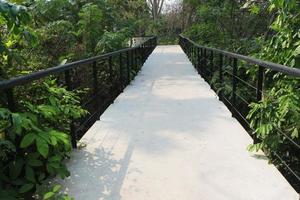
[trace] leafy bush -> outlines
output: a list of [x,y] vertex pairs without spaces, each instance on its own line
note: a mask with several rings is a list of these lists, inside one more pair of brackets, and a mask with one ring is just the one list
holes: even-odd
[[[283,132],[296,140],[299,136],[298,132],[300,128],[299,120],[300,116],[299,112],[300,106],[299,102],[300,92],[298,86],[300,81],[281,74],[275,74],[267,73],[266,76],[271,78],[266,79],[265,88],[263,101],[258,103],[253,103],[251,106],[252,109],[247,117],[252,120],[251,125],[259,139],[261,139],[261,143],[251,146],[256,149],[262,148],[277,151],[280,144],[285,144],[287,141],[283,135],[278,134],[278,130]],[[270,28],[277,33],[265,44],[260,56],[263,59],[293,67],[298,67],[300,59],[300,35],[299,30],[300,22],[299,15],[300,5],[295,1],[272,0],[269,9],[271,12],[277,11],[277,16]]]
[[4,108],[0,108],[1,137],[0,144],[1,155],[0,159],[0,197],[7,199],[14,197],[25,197],[29,198],[35,190],[36,187],[40,184],[48,177],[58,175],[62,178],[70,175],[65,165],[62,161],[69,156],[71,150],[70,137],[68,134],[71,120],[77,119],[86,114],[79,104],[79,99],[75,93],[68,91],[64,88],[58,87],[55,81],[49,81],[41,85],[37,84],[34,90],[39,91],[40,97],[32,101],[24,100],[20,106],[20,112],[12,112]]
[[121,30],[123,31],[115,32],[105,32],[102,37],[97,44],[95,51],[99,54],[110,52],[126,47],[127,43],[128,40],[129,42],[129,35],[127,30]]

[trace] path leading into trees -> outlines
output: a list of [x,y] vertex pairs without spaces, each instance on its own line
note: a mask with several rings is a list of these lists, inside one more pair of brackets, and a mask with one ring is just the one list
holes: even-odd
[[232,117],[229,111],[210,88],[208,84],[199,76],[179,46],[158,46],[150,57],[137,77],[116,100],[86,134],[81,141],[88,146],[74,152],[68,164],[71,172],[71,177],[64,181],[65,190],[77,200],[221,200],[295,200],[300,198],[273,165],[269,165],[265,157],[261,154],[251,154],[245,149],[252,141],[240,124]]

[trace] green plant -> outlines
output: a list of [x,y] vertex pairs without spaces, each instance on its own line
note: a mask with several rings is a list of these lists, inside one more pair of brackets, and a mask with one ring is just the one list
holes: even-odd
[[[247,118],[251,120],[251,125],[261,142],[254,145],[250,145],[250,150],[267,149],[274,151],[279,151],[279,146],[288,142],[286,137],[278,132],[282,132],[284,133],[293,139],[299,141],[299,133],[300,126],[299,122],[300,116],[299,112],[300,106],[299,102],[300,92],[298,87],[299,83],[297,79],[278,73],[274,75],[270,72],[267,72],[266,77],[267,77],[264,90],[264,99],[260,102],[251,104],[251,110]],[[269,11],[277,13],[276,17],[270,28],[275,31],[275,35],[267,42],[259,55],[263,59],[293,67],[298,67],[300,59],[300,34],[299,30],[300,22],[299,14],[300,4],[294,0],[290,1],[280,0],[270,0]]]
[[251,109],[247,118],[251,120],[251,126],[255,131],[256,136],[260,139],[261,142],[249,146],[249,150],[256,150],[263,149],[278,152],[280,144],[288,143],[288,139],[283,135],[279,132],[283,132],[291,138],[299,141],[299,135],[298,131],[300,128],[300,114],[299,116],[300,106],[299,100],[300,96],[300,91],[295,86],[300,83],[297,81],[292,82],[287,80],[282,80],[274,86],[268,93],[265,97],[263,101],[259,103],[253,103],[250,105]]
[[46,183],[41,186],[37,188],[37,191],[35,195],[34,194],[34,199],[39,200],[74,200],[74,198],[72,198],[65,194],[63,194],[60,192],[61,188],[61,185],[56,185],[52,186]]
[[62,178],[70,175],[65,165],[62,161],[69,156],[71,149],[69,131],[69,125],[72,120],[77,119],[86,114],[86,111],[81,108],[79,104],[79,99],[76,93],[68,91],[64,88],[60,87],[59,88],[53,80],[38,86],[38,83],[34,89],[40,93],[40,97],[31,101],[23,99],[20,112],[12,112],[4,108],[0,108],[0,120],[2,132],[0,142],[1,153],[0,171],[0,195],[5,195],[5,198],[18,197],[28,197],[34,192],[36,187],[44,181],[47,177],[58,175]]

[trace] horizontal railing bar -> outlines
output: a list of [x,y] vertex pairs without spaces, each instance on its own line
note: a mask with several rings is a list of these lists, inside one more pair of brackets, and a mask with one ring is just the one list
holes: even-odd
[[224,73],[228,73],[229,75],[233,76],[246,85],[251,88],[255,90],[256,90],[258,89],[247,82],[242,79],[238,76],[233,75],[232,73],[226,70],[225,69]]
[[[224,83],[222,74],[229,74],[229,79],[235,80],[239,81],[252,89],[256,89],[257,93],[262,93],[262,86],[264,79],[264,70],[272,70],[275,72],[281,72],[287,75],[291,75],[295,79],[300,77],[300,70],[296,68],[293,68],[282,65],[264,61],[241,55],[213,48],[205,47],[197,44],[191,40],[180,35],[179,43],[186,54],[190,57],[191,53],[190,48],[197,48],[199,53],[199,49],[206,51],[213,51],[219,54],[222,58],[225,56],[229,59],[233,58],[233,62],[234,61],[240,60],[248,62],[248,67],[251,65],[258,65],[259,70],[257,74],[257,86],[255,87],[246,81],[241,78],[236,74],[232,73],[227,70],[223,70],[226,68],[221,60],[221,66],[219,67],[220,79],[221,84],[227,87],[228,85]],[[245,114],[239,110],[241,104],[237,105],[235,101],[230,99],[230,96],[222,93],[218,94],[221,100],[230,110],[233,116],[237,118],[237,119],[253,138],[254,144],[261,142],[254,134],[253,136],[254,131],[251,127],[250,124],[246,118]],[[300,182],[300,177],[298,173],[294,170],[297,166],[293,167],[293,163],[289,163],[284,159],[288,159],[283,155],[279,155],[274,151],[271,150],[271,154],[276,158],[276,161],[282,164],[289,176],[292,176]],[[296,148],[297,153],[300,145],[288,135],[282,131],[275,127],[277,134],[282,136],[282,137],[286,138],[286,143],[290,143],[292,145],[290,147]],[[243,94],[239,94],[232,86],[229,91],[235,91],[231,93],[241,101],[240,103],[245,103],[249,105],[249,102],[244,98]],[[255,94],[256,100],[253,102],[261,101],[262,98]],[[204,79],[209,79],[209,75],[203,74],[202,75]],[[203,70],[207,71],[206,65],[202,66],[201,64]],[[291,180],[290,180],[288,181],[292,184],[298,184]],[[207,60],[204,55],[203,60]],[[197,69],[195,62],[193,63]],[[233,63],[233,66],[237,63]]]
[[283,158],[280,157],[276,152],[272,152],[280,161],[288,170],[289,171],[294,175],[294,178],[295,176],[297,180],[300,181],[300,176],[286,163]]
[[[245,103],[249,105],[250,104],[243,96],[236,92],[235,91],[236,96],[240,99]],[[226,84],[225,85],[225,86],[229,86],[230,88],[230,92],[232,92],[232,89],[230,85]]]
[[294,145],[299,149],[300,149],[300,145],[291,138],[289,137],[291,136],[289,136],[279,129],[277,128],[275,128],[279,133],[280,134],[284,136]]
[[281,72],[288,75],[300,77],[300,69],[289,67],[283,65],[265,61],[247,56],[242,55],[214,48],[210,47],[205,47],[198,44],[188,38],[187,38],[182,35],[179,36],[187,40],[194,45],[200,48],[210,50],[215,52],[220,53],[229,57],[235,58],[246,61],[253,64],[261,66],[265,68],[271,69],[278,72]]
[[7,80],[0,81],[0,90],[2,90],[17,86],[28,83],[29,82],[43,78],[47,76],[54,75],[67,70],[79,67],[82,65],[91,63],[95,61],[104,59],[118,55],[125,52],[130,51],[137,49],[141,47],[145,44],[152,39],[156,38],[155,37],[151,37],[144,42],[137,46],[123,49],[116,51],[104,54],[89,58],[69,63],[68,63],[64,65],[53,67],[43,70],[31,73],[31,74],[26,75],[9,79]]
[[223,99],[229,104],[230,104],[231,108],[233,108],[235,113],[236,113],[240,116],[238,117],[241,117],[243,121],[244,122],[250,127],[250,124],[244,116],[236,109],[228,99],[224,96],[223,95]]
[[238,98],[248,105],[250,104],[243,96],[236,92],[237,93],[235,93]]

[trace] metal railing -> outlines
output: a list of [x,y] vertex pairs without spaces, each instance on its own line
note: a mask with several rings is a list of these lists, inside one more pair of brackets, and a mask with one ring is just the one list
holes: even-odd
[[[298,69],[256,59],[249,57],[213,48],[201,46],[189,39],[181,35],[179,37],[179,43],[199,74],[208,82],[213,90],[215,90],[219,97],[230,110],[232,114],[243,126],[253,138],[255,143],[259,142],[250,126],[250,122],[246,117],[250,110],[249,104],[253,102],[260,102],[262,99],[267,87],[271,86],[270,83],[274,82],[273,77],[279,72],[294,80],[300,78],[300,70]],[[300,167],[300,140],[293,139],[282,131],[278,129],[278,133],[288,145],[282,145],[280,149],[281,153],[275,152],[271,152],[271,154],[278,162],[282,167],[285,176],[299,193],[300,189],[300,176],[299,171]],[[289,162],[289,157],[293,157],[292,156],[299,159],[297,162]]]
[[79,89],[82,90],[88,89],[81,97],[81,104],[83,108],[90,112],[87,116],[71,124],[71,139],[72,145],[75,149],[77,146],[77,141],[100,116],[105,110],[131,81],[157,45],[157,37],[149,37],[146,41],[136,46],[78,61],[55,67],[50,68],[32,73],[27,75],[5,80],[0,82],[0,94],[4,100],[3,106],[7,107],[11,112],[18,112],[19,108],[19,98],[15,96],[19,95],[18,91],[23,89],[21,87],[30,87],[34,82],[41,81],[45,78],[50,77],[57,80],[60,86],[65,87],[70,91]]

